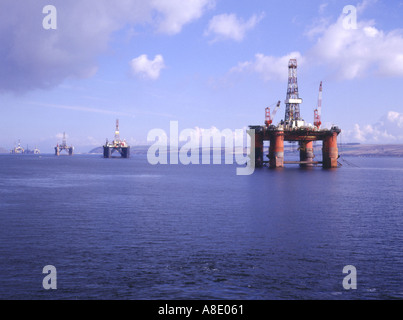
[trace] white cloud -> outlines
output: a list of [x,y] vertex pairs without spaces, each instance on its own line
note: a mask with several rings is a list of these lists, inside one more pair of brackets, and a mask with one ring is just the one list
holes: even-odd
[[58,109],[63,109],[76,111],[81,112],[86,112],[103,114],[116,115],[120,115],[130,117],[135,117],[133,116],[135,115],[124,112],[114,111],[96,108],[87,107],[78,105],[70,105],[54,104],[44,103],[32,102],[28,102],[28,104],[33,105],[38,107],[42,107]]
[[361,126],[355,123],[353,130],[346,131],[345,135],[347,140],[354,142],[369,143],[403,143],[403,114],[394,111],[390,111],[376,123],[371,125],[367,125]]
[[[403,129],[403,114],[397,113],[399,112],[390,111],[387,115],[387,120],[391,123],[395,125],[400,129]],[[402,133],[403,135],[403,132],[401,132]]]
[[158,31],[169,34],[174,34],[180,32],[183,26],[184,25],[193,21],[201,17],[205,10],[212,8],[215,4],[215,0],[169,0],[171,1],[163,0],[152,0],[151,3],[154,9],[161,14],[157,19],[158,21]]
[[311,26],[308,27],[306,33],[305,31],[304,35],[311,39],[313,39],[319,35],[323,34],[327,29],[330,23],[330,19],[327,17],[320,17],[316,19],[315,19]]
[[[373,21],[358,20],[358,29],[344,29],[343,22],[346,17],[342,12],[336,22],[332,23],[329,18],[320,17],[304,34],[315,43],[307,53],[303,55],[298,52],[279,57],[256,54],[255,59],[251,61],[241,62],[230,71],[251,71],[261,74],[264,80],[278,79],[283,80],[287,79],[286,66],[288,58],[297,58],[298,62],[308,65],[324,67],[325,72],[341,80],[349,80],[371,76],[390,77],[403,77],[403,29],[394,30],[387,32],[378,29]],[[377,0],[365,0],[357,5],[357,11],[361,12]],[[321,5],[318,10],[323,11],[325,6]]]
[[324,3],[320,5],[319,8],[319,14],[323,14],[328,6],[328,3]]
[[136,58],[132,59],[130,63],[132,71],[134,74],[144,78],[149,78],[147,79],[155,80],[159,78],[161,70],[165,68],[164,61],[162,55],[156,55],[154,60],[149,60],[147,56],[144,54]]
[[246,32],[254,28],[263,18],[265,14],[257,15],[253,15],[249,20],[245,21],[234,14],[223,14],[214,16],[210,21],[205,34],[206,36],[211,35],[215,35],[213,42],[225,39],[229,39],[234,40],[239,42],[243,40],[245,36]]
[[[389,32],[385,32],[376,28],[374,21],[368,21],[358,20],[358,29],[345,29],[343,26],[344,15],[341,15],[336,22],[327,26],[322,25],[312,27],[306,34],[310,36],[317,36],[316,43],[306,56],[311,64],[317,64],[329,66],[333,74],[340,79],[352,79],[370,76],[385,76],[389,77],[398,76],[403,76],[403,30],[393,30]],[[365,7],[369,5],[370,1],[365,1],[358,6],[358,10],[364,10]]]
[[10,0],[0,0],[0,91],[22,92],[40,88],[46,88],[58,85],[68,78],[84,78],[91,77],[97,70],[97,56],[108,48],[109,40],[113,33],[125,27],[133,33],[138,25],[149,26],[158,32],[170,35],[180,32],[185,25],[201,17],[204,12],[214,4],[216,0],[189,0],[185,1],[177,0],[152,0],[148,1],[138,0],[88,0],[74,1],[52,0],[52,4],[57,8],[57,30],[44,30],[42,26],[42,19],[46,17],[42,12],[43,7],[49,4],[49,0],[22,1]]
[[362,2],[357,5],[357,12],[360,13],[364,11],[365,11],[366,8],[369,7],[374,4],[378,2],[378,0],[363,0]]
[[299,66],[304,63],[304,59],[299,52],[293,52],[282,57],[266,56],[260,53],[256,54],[254,60],[239,63],[238,65],[230,70],[230,72],[251,72],[259,74],[265,81],[272,80],[287,80],[288,74],[287,72],[288,68],[288,64],[290,59],[297,59],[298,64]]

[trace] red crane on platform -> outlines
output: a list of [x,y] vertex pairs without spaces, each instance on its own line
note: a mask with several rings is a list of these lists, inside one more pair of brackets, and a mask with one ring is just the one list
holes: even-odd
[[268,107],[264,110],[266,111],[265,122],[266,126],[270,126],[273,122],[275,116],[277,112],[280,107],[281,101],[278,101],[278,102],[272,114],[271,115],[270,108]]
[[321,122],[321,116],[322,98],[322,82],[321,80],[319,90],[318,105],[317,109],[314,110],[314,126],[318,128],[319,129],[322,123]]

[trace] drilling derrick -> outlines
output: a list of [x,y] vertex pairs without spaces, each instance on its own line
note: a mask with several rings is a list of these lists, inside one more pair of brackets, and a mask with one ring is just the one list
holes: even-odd
[[300,110],[300,104],[302,103],[302,99],[299,98],[298,86],[297,75],[297,59],[290,59],[288,67],[288,82],[287,95],[285,103],[286,104],[285,117],[285,125],[288,127],[297,127],[304,124],[299,122],[301,121]]
[[[284,167],[285,164],[298,164],[302,167],[311,167],[315,165],[321,165],[325,168],[336,168],[338,165],[338,158],[337,137],[341,131],[336,125],[329,129],[321,129],[322,81],[319,90],[318,108],[315,111],[314,125],[305,122],[301,117],[300,106],[303,102],[299,95],[297,77],[297,59],[290,59],[288,67],[288,80],[285,117],[277,126],[273,124],[274,114],[278,109],[279,103],[271,115],[270,108],[266,108],[265,126],[249,126],[255,133],[254,141],[255,149],[255,166],[260,168],[264,164],[268,164],[270,168],[275,168]],[[299,143],[300,158],[299,161],[284,161],[284,141]],[[323,141],[322,156],[322,161],[314,161],[315,158],[313,144],[314,141]],[[264,141],[270,141],[269,154],[267,155],[268,161],[264,161]]]
[[119,125],[119,121],[117,118],[116,122],[116,126],[114,139],[112,143],[109,143],[106,139],[106,143],[103,147],[104,153],[104,158],[110,158],[114,152],[118,152],[121,156],[123,158],[129,158],[130,156],[130,147],[124,139],[123,142],[120,138]]
[[115,137],[115,141],[120,141],[119,126],[119,121],[117,118],[116,122]]

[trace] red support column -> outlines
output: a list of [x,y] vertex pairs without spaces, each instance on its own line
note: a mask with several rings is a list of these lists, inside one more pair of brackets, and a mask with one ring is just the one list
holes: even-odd
[[339,154],[338,156],[337,137],[338,133],[336,132],[332,132],[331,135],[325,137],[324,141],[323,142],[323,167],[326,168],[337,168],[338,164],[338,160]]
[[[312,141],[300,141],[300,161],[304,161],[313,162],[314,158],[313,143]],[[311,167],[314,165],[312,164],[300,164],[301,167]]]
[[270,168],[273,168],[284,167],[284,132],[282,131],[276,131],[271,135],[270,140],[269,160]]
[[261,133],[255,133],[255,167],[262,167],[263,165],[263,148],[264,144],[263,143],[263,134]]

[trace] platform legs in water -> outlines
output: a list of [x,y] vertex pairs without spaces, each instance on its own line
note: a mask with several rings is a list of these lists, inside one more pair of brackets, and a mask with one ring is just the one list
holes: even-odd
[[104,158],[111,158],[113,153],[116,152],[118,152],[121,156],[121,158],[129,158],[130,156],[130,147],[119,147],[117,148],[105,146],[102,148],[104,149],[103,152]]

